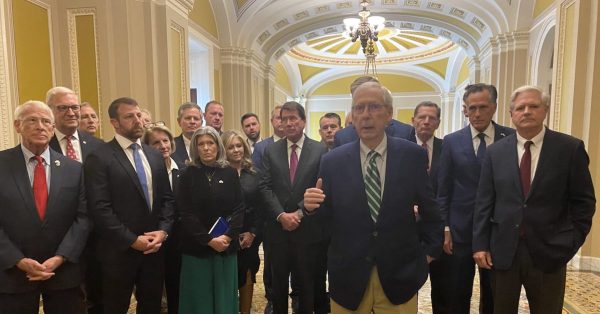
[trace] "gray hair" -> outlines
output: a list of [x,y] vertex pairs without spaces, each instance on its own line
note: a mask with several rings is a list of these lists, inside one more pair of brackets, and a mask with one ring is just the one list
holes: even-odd
[[359,90],[371,88],[379,89],[384,102],[383,104],[387,109],[390,112],[394,111],[393,110],[393,98],[391,92],[385,87],[379,83],[377,82],[370,81],[368,82],[363,83],[356,88],[353,93],[352,106],[356,105],[355,104],[355,100],[354,96]]
[[54,123],[54,116],[52,111],[50,107],[44,103],[40,101],[34,100],[29,100],[24,103],[16,107],[16,108],[14,112],[15,121],[17,120],[21,120],[23,119],[23,115],[25,111],[31,108],[38,108],[43,110],[47,113],[48,113],[51,118],[52,123]]
[[48,91],[46,95],[46,104],[50,107],[54,105],[55,97],[59,95],[67,94],[71,94],[77,96],[77,94],[72,90],[66,87],[60,86],[56,86],[58,87],[54,87],[49,90]]
[[510,98],[510,109],[511,111],[514,107],[516,98],[521,94],[527,92],[537,92],[539,95],[541,100],[541,104],[546,107],[548,107],[549,98],[547,94],[540,88],[536,86],[529,85],[525,85],[520,87],[519,87],[515,90],[513,92]]
[[222,168],[229,166],[226,156],[226,152],[223,143],[219,134],[213,127],[209,126],[203,126],[196,130],[192,136],[190,144],[190,158],[189,165],[200,166],[202,165],[199,153],[197,148],[199,139],[202,135],[207,135],[211,136],[217,145],[217,155],[215,163],[217,167]]

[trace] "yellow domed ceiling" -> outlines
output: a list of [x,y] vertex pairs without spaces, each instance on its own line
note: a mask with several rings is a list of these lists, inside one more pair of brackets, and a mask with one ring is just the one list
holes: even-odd
[[[379,40],[376,42],[375,49],[378,64],[389,63],[395,63],[413,61],[431,57],[443,54],[457,47],[453,42],[443,37],[440,37],[430,33],[415,31],[406,31],[393,28],[384,28],[379,34]],[[296,46],[290,50],[289,55],[293,57],[304,61],[328,64],[353,65],[364,64],[364,54],[359,40],[352,42],[351,39],[340,33],[322,36],[307,41]]]

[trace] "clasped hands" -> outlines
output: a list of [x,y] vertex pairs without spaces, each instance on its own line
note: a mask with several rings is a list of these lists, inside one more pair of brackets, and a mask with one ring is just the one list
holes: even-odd
[[136,240],[131,246],[134,249],[143,252],[143,254],[149,254],[157,252],[159,250],[167,236],[166,232],[162,230],[147,232],[142,235],[139,235]]
[[55,275],[55,270],[65,262],[65,258],[57,255],[48,259],[41,264],[37,261],[33,259],[27,258],[22,258],[16,265],[19,269],[26,273],[27,278],[31,281],[43,281],[49,279]]

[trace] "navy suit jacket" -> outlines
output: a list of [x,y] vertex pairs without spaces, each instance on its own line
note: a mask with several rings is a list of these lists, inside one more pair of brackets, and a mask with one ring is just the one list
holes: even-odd
[[[90,153],[105,143],[103,141],[85,132],[78,130],[79,141],[81,149],[81,155],[82,161],[84,161]],[[51,148],[57,152],[62,154],[62,150],[55,134],[51,139],[49,144],[50,148]]]
[[436,137],[434,137],[432,156],[431,167],[429,174],[430,182],[434,192],[434,195],[437,195],[438,178],[439,168],[441,153],[443,145],[443,140]]
[[262,158],[262,157],[267,146],[274,143],[274,139],[272,136],[259,142],[255,144],[254,150],[252,156],[252,161],[253,165],[256,169],[261,170],[263,169]]
[[524,227],[526,243],[533,262],[537,268],[550,272],[564,266],[574,255],[583,243],[590,230],[595,209],[595,196],[592,179],[588,168],[589,160],[582,141],[573,137],[557,132],[546,130],[534,178],[527,196],[523,196],[519,168],[516,135],[511,135],[501,142],[489,147],[483,165],[475,207],[473,237],[473,251],[490,251],[495,269],[506,269],[511,266],[519,241],[519,228]]
[[176,163],[180,169],[180,170],[186,167],[186,163],[189,159],[189,158],[185,144],[183,138],[183,134],[180,134],[180,135],[174,138],[175,146],[175,151],[171,156]]
[[[470,245],[472,241],[473,227],[473,215],[475,199],[480,176],[481,166],[475,155],[470,126],[466,126],[462,129],[452,133],[444,137],[438,177],[438,200],[442,218],[450,229],[453,242]],[[493,123],[495,131],[494,140],[498,141],[509,135],[514,134],[515,130]]]
[[[50,183],[45,220],[40,220],[36,207],[31,184],[29,178],[22,150],[20,146],[0,152],[0,243],[0,293],[21,293],[39,290],[43,291],[66,289],[76,287],[82,282],[82,270],[79,258],[91,229],[91,222],[87,214],[82,168],[81,164],[50,149]],[[14,265],[22,258],[31,258],[41,263],[56,255],[62,255],[68,260],[55,270],[56,275],[45,281],[29,281],[25,273]]]
[[[373,267],[377,267],[380,281],[387,297],[394,304],[401,304],[410,300],[425,282],[428,275],[428,266],[425,255],[438,256],[442,248],[442,234],[443,228],[435,198],[428,181],[427,170],[428,162],[425,150],[414,143],[388,136],[385,182],[381,206],[377,223],[372,221],[368,208],[360,157],[360,145],[358,141],[341,146],[324,155],[321,162],[319,177],[323,179],[323,188],[325,200],[313,215],[309,215],[304,218],[320,220],[331,233],[331,242],[328,253],[329,290],[333,300],[347,309],[355,310],[360,303],[368,283]],[[420,221],[416,221],[413,209],[414,204],[419,205]]]
[[[393,118],[386,128],[385,131],[388,136],[406,139],[415,142],[414,133],[414,128],[410,125],[401,122],[394,119]],[[358,140],[358,135],[354,126],[350,124],[349,126],[336,132],[334,139],[334,148],[342,145],[348,143]]]
[[153,191],[153,206],[151,211],[147,203],[140,183],[135,170],[125,153],[117,141],[113,139],[89,155],[84,164],[86,189],[89,211],[93,218],[98,237],[97,253],[100,261],[111,262],[118,262],[123,255],[131,256],[136,254],[141,256],[143,253],[130,248],[140,234],[150,231],[163,230],[169,233],[174,221],[174,201],[164,160],[159,152],[152,147],[142,144],[142,148],[151,168]]

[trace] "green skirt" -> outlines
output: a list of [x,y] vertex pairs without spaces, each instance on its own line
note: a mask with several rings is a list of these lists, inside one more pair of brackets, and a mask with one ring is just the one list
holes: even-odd
[[179,314],[234,314],[238,313],[238,294],[237,261],[235,253],[226,256],[216,255],[205,258],[199,258],[187,255],[182,255],[182,263],[181,270]]

